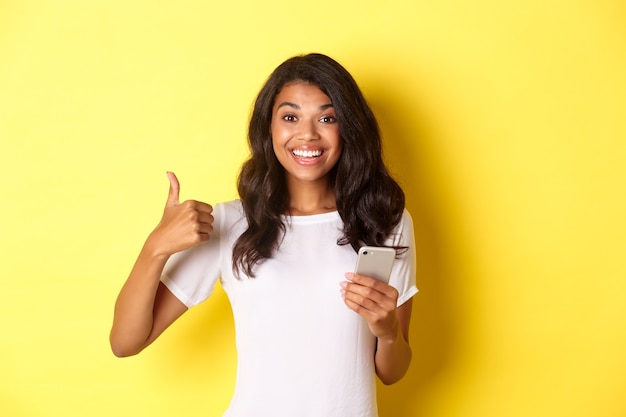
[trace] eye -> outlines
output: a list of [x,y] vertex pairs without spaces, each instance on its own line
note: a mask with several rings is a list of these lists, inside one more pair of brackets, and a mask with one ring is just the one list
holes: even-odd
[[295,115],[291,114],[287,114],[283,116],[282,119],[288,122],[295,122],[297,119]]
[[321,123],[334,123],[336,122],[336,118],[333,116],[324,116],[319,119]]

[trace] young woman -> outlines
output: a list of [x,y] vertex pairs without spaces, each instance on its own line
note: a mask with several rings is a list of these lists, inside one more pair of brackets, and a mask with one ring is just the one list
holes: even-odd
[[[415,284],[414,242],[411,217],[404,207],[404,195],[383,164],[379,126],[353,78],[341,65],[321,53],[289,58],[272,73],[256,100],[249,127],[250,158],[244,163],[238,181],[239,200],[212,205],[196,201],[179,202],[179,182],[173,173],[168,173],[170,189],[162,219],[148,238],[117,300],[110,339],[113,352],[118,356],[134,355],[146,347],[190,307],[207,299],[218,279],[230,299],[235,321],[238,368],[235,393],[225,417],[330,417],[377,417],[375,375],[388,385],[403,377],[412,358],[408,338],[412,299],[417,291]],[[359,247],[366,245],[396,247],[398,251],[389,284],[353,273]]]

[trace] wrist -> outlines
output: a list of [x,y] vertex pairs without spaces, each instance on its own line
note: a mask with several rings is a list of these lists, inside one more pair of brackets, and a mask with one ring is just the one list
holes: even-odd
[[153,259],[155,261],[159,261],[165,263],[171,255],[159,242],[157,237],[150,233],[142,249],[142,253],[143,255]]
[[378,344],[392,345],[396,343],[399,339],[401,337],[399,329],[399,326],[396,325],[391,332],[383,336],[378,337]]

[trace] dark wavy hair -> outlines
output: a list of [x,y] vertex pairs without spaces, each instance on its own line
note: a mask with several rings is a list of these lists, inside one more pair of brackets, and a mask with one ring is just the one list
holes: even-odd
[[254,278],[254,268],[266,259],[271,258],[279,246],[286,228],[283,215],[289,211],[289,201],[285,173],[273,150],[271,132],[272,111],[276,96],[287,83],[304,82],[317,86],[330,98],[336,112],[342,146],[342,153],[337,163],[330,173],[330,185],[334,190],[338,212],[344,224],[342,237],[337,241],[338,246],[350,244],[356,251],[363,245],[383,246],[402,216],[405,200],[403,191],[389,173],[383,161],[381,137],[377,121],[355,81],[347,70],[330,57],[320,54],[309,54],[290,58],[276,68],[258,94],[249,123],[248,138],[251,155],[243,165],[238,178],[238,190],[248,224],[247,230],[239,237],[234,246],[232,262],[236,277],[242,273]]

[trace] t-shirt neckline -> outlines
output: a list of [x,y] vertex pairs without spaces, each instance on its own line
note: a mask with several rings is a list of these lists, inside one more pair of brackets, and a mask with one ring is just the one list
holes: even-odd
[[314,223],[321,223],[330,221],[334,221],[340,218],[337,210],[329,212],[316,214],[306,215],[290,216],[292,215],[283,215],[284,219],[293,224]]

